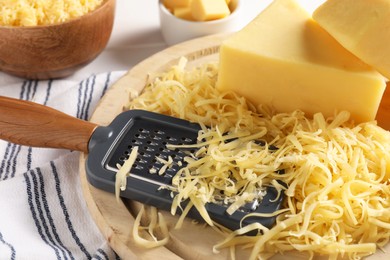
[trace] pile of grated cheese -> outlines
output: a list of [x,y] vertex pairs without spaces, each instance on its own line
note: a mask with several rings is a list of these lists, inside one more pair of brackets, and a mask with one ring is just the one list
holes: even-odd
[[[132,100],[125,109],[144,109],[193,121],[205,126],[199,134],[198,153],[186,159],[188,163],[174,178],[173,183],[178,193],[172,206],[172,214],[183,200],[189,198],[191,202],[201,213],[207,223],[213,225],[204,209],[204,202],[213,201],[216,190],[221,191],[239,201],[235,208],[230,208],[232,212],[245,201],[253,200],[253,191],[261,186],[270,184],[279,189],[283,189],[275,180],[280,180],[287,184],[285,205],[285,209],[278,212],[276,225],[272,228],[268,229],[256,223],[232,232],[224,230],[227,238],[213,247],[216,253],[223,248],[230,248],[232,253],[236,247],[243,246],[252,250],[251,259],[266,259],[277,253],[285,253],[292,250],[303,252],[311,257],[315,255],[326,255],[331,259],[346,257],[350,259],[360,259],[385,246],[390,236],[390,133],[371,122],[356,125],[350,121],[348,112],[340,111],[331,118],[324,118],[322,114],[317,114],[312,118],[305,117],[304,113],[298,110],[291,113],[275,113],[272,109],[264,107],[255,107],[242,98],[232,93],[219,93],[215,87],[218,69],[217,63],[208,63],[193,69],[186,69],[186,59],[182,60],[168,71],[155,76],[154,80],[147,86],[141,95]],[[279,149],[271,151],[267,145],[259,147],[255,140],[260,140]],[[241,235],[252,230],[261,230],[257,236],[249,236]],[[234,138],[233,142],[224,142],[224,133],[229,133],[229,138]],[[277,170],[284,170],[284,174],[276,174]]]
[[103,3],[103,0],[2,0],[0,3],[0,26],[26,26],[49,25],[61,23],[84,15],[94,10]]

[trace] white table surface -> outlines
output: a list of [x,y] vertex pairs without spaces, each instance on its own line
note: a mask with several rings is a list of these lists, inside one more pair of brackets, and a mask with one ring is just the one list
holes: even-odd
[[[160,24],[158,10],[158,0],[117,0],[116,7],[116,14],[112,34],[107,46],[103,52],[91,63],[76,73],[74,76],[83,78],[93,73],[96,74],[108,71],[128,70],[144,59],[155,53],[164,49],[169,46],[164,41],[160,31]],[[244,17],[246,23],[250,21],[267,6],[273,1],[271,0],[241,0],[245,2],[244,6],[246,17]],[[298,0],[302,5],[305,8],[310,12],[325,0]]]

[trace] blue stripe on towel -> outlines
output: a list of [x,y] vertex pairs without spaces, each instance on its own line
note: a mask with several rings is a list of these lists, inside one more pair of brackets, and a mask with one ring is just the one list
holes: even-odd
[[19,146],[19,149],[18,149],[20,152],[20,147],[21,146],[13,144],[12,143],[10,147],[11,151],[9,158],[6,161],[5,176],[4,174],[3,180],[9,179],[8,178],[12,162],[14,159],[16,162],[16,158],[18,153],[17,152],[15,156],[15,151],[17,148]]
[[87,78],[85,81],[84,79],[85,85],[83,96],[83,100],[82,104],[81,109],[80,119],[84,119],[86,103],[88,90],[89,88],[89,82],[90,78]]
[[30,171],[32,179],[35,189],[35,203],[38,214],[46,236],[50,242],[50,243],[56,250],[61,252],[65,259],[69,259],[68,258],[64,250],[59,244],[63,243],[59,241],[55,241],[53,237],[52,232],[54,232],[52,225],[48,224],[46,220],[45,215],[51,217],[50,212],[48,208],[46,197],[44,180],[43,179],[41,172],[39,168],[36,168],[37,173]]
[[50,80],[49,79],[47,88],[46,92],[46,96],[43,104],[46,105],[47,105],[47,103],[50,97],[51,91],[53,80]]
[[17,163],[17,159],[22,147],[19,144],[17,147],[17,150],[16,154],[13,159],[12,163],[12,167],[11,178],[13,178],[14,177],[16,173]]
[[86,79],[81,82],[80,81],[78,92],[78,100],[76,117],[77,117],[84,120],[88,120],[89,114],[90,104],[92,103],[92,99],[94,90],[94,87],[96,79],[96,75],[92,75]]
[[82,94],[82,90],[83,82],[82,80],[79,84],[78,93],[78,99],[77,106],[76,117],[79,118],[80,118],[81,111],[81,107],[82,101],[81,102]]
[[2,162],[0,166],[0,180],[3,175],[3,172],[5,176],[5,173],[4,168],[8,160],[8,155],[9,157],[10,150],[13,145],[10,143],[8,143],[6,148],[5,151],[4,156],[2,160]]
[[[45,213],[47,220],[48,218],[49,225],[54,236],[53,243],[55,243],[61,251],[66,259],[68,259],[67,255],[69,255],[70,259],[74,259],[73,255],[72,254],[64,245],[59,236],[49,207],[46,195],[44,181],[42,173],[40,169],[41,168],[37,168],[37,175],[39,180],[40,186],[40,191],[41,199]],[[44,222],[46,220],[42,214],[41,218]],[[50,235],[49,232],[48,235]]]
[[28,85],[27,87],[25,100],[31,100],[35,95],[38,83],[38,81],[36,80],[30,80],[28,81]]
[[104,259],[109,260],[109,258],[105,251],[100,248],[97,250],[104,258]]
[[8,242],[7,243],[3,237],[2,233],[0,231],[0,243],[1,243],[8,247],[10,251],[11,255],[10,253],[10,258],[8,259],[12,260],[15,260],[16,256],[16,252],[14,247]]
[[88,88],[89,82],[89,78],[86,79],[80,82],[78,92],[78,97],[77,112],[76,116],[80,119],[82,119],[84,114],[85,103],[86,97],[86,93]]
[[104,96],[109,86],[111,74],[111,72],[109,72],[108,74],[107,72],[106,80],[102,91],[101,98]]
[[55,184],[58,198],[60,202],[60,205],[62,210],[69,230],[72,236],[76,243],[79,247],[81,251],[85,254],[88,259],[91,259],[91,256],[87,251],[85,247],[78,236],[77,235],[72,223],[66,206],[64,200],[61,189],[60,180],[58,175],[57,168],[53,160],[50,163],[55,180]]
[[30,85],[30,82],[32,81],[26,80],[28,81],[24,81],[21,86],[21,90],[19,95],[19,99],[23,99],[25,91],[26,91],[26,85]]
[[24,174],[24,176],[26,184],[26,189],[27,193],[28,203],[32,216],[33,219],[38,232],[41,238],[45,243],[46,244],[53,249],[57,258],[57,259],[61,259],[59,253],[58,249],[51,244],[47,239],[47,238],[42,229],[42,227],[38,217],[37,216],[37,212],[35,208],[34,201],[34,193],[36,195],[37,191],[35,189],[35,183],[34,186],[34,192],[33,192],[32,188],[32,184],[28,173],[33,174],[33,171],[29,171]]
[[87,120],[89,119],[89,113],[90,107],[92,100],[94,89],[94,88],[96,81],[96,75],[93,74],[91,77],[92,77],[92,81],[91,85],[90,92],[88,93],[86,106],[85,111],[84,118],[82,119]]

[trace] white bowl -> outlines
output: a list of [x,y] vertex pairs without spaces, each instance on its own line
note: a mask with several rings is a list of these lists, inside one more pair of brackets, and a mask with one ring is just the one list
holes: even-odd
[[161,32],[165,42],[169,45],[173,45],[188,40],[199,37],[213,34],[234,32],[240,30],[245,24],[245,15],[242,11],[243,9],[241,3],[243,0],[231,0],[232,12],[229,16],[222,19],[204,22],[190,21],[178,18],[171,13],[163,4],[163,0],[159,0],[159,9]]

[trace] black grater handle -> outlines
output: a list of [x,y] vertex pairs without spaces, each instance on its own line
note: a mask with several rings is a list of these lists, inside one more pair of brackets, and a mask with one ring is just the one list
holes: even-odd
[[5,97],[0,97],[0,139],[22,145],[37,147],[54,148],[58,148],[88,152],[88,142],[97,125],[68,115],[52,108],[32,102]]

